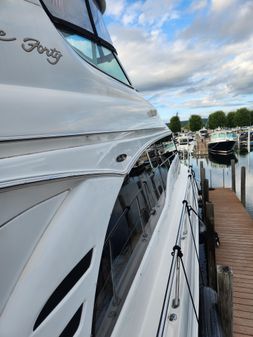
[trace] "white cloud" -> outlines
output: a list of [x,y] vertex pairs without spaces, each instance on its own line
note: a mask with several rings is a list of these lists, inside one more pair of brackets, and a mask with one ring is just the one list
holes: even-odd
[[208,3],[208,0],[194,0],[191,5],[190,7],[190,11],[197,11],[202,9],[206,7],[207,7]]
[[233,5],[234,5],[235,1],[236,0],[212,0],[212,10],[218,12],[226,10],[227,8]]
[[[127,6],[121,13],[120,22],[113,24],[109,27],[121,60],[136,88],[144,92],[164,115],[173,112],[184,110],[202,109],[200,113],[221,107],[226,111],[236,107],[252,105],[253,81],[252,75],[253,71],[253,19],[253,0],[213,0],[210,9],[206,0],[196,0],[192,2],[191,9],[197,13],[191,25],[183,31],[176,30],[172,38],[163,28],[164,23],[172,19],[174,13],[180,13],[175,17],[179,18],[182,13],[177,12],[176,1],[168,0],[158,0],[158,2],[148,0],[144,2],[138,1]],[[201,18],[197,11],[205,7],[209,10]]]
[[122,13],[123,12],[126,5],[126,1],[124,0],[116,0],[118,1],[112,0],[107,0],[106,3],[106,14],[109,15],[117,17],[119,17]]
[[172,0],[159,0],[155,1],[151,0],[146,0],[143,4],[141,9],[141,13],[139,17],[139,23],[142,25],[153,25],[155,24],[161,26],[169,19],[173,11],[172,11],[174,3],[174,1]]

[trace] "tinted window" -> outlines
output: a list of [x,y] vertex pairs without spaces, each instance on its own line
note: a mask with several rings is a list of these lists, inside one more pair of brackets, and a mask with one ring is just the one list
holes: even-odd
[[97,337],[106,337],[110,335],[114,326],[130,287],[158,220],[161,212],[166,188],[166,180],[168,171],[175,154],[175,148],[170,146],[171,140],[169,136],[149,147],[139,159],[129,174],[125,179],[116,201],[108,227],[102,255],[97,287],[93,321],[93,334]]
[[128,85],[130,84],[118,62],[116,57],[113,52],[106,48],[97,44],[94,42],[82,36],[64,31],[62,33],[71,46],[75,49],[78,54],[87,61],[95,66],[99,69],[113,77]]

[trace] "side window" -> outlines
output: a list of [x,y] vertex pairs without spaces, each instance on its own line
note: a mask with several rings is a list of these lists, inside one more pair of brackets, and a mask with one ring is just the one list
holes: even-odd
[[176,151],[174,143],[173,144],[170,135],[150,146],[141,156],[125,179],[116,201],[108,227],[104,244],[97,285],[93,319],[93,337],[105,337],[110,336],[114,326],[137,270],[139,266],[160,215],[162,209],[166,188],[166,180],[168,171]]
[[102,71],[130,86],[130,83],[118,62],[117,58],[112,51],[107,48],[102,46],[91,40],[80,35],[68,32],[61,29],[61,32],[66,40],[79,55],[81,57]]

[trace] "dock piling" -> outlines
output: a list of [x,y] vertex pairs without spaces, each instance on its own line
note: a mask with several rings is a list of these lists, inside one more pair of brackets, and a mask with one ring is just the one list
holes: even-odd
[[218,304],[221,321],[222,329],[223,329],[224,337],[233,337],[233,293],[232,288],[233,278],[233,274],[230,268],[231,267],[218,265],[217,268],[217,276]]
[[216,290],[217,290],[217,280],[216,267],[215,248],[215,244],[214,235],[215,231],[214,218],[214,207],[213,203],[209,202],[206,202],[206,212],[207,234],[207,253],[208,275],[208,283],[210,287]]
[[246,169],[243,165],[241,168],[241,202],[245,208],[246,205]]
[[231,161],[231,171],[232,187],[232,191],[235,192],[236,192],[236,183],[235,168],[235,161],[233,158]]
[[204,179],[204,200],[205,202],[209,202],[209,183],[208,179]]

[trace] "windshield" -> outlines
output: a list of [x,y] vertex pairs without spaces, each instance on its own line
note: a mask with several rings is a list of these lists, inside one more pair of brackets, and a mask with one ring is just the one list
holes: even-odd
[[132,86],[118,60],[109,34],[103,20],[102,14],[95,0],[42,0],[50,17],[67,41],[81,57],[100,70],[123,83]]
[[112,40],[111,42],[110,36],[104,24],[101,13],[94,0],[42,0],[50,14],[53,18],[58,19],[58,23],[63,22],[69,26],[73,25],[95,35],[98,35],[102,39],[112,45]]

